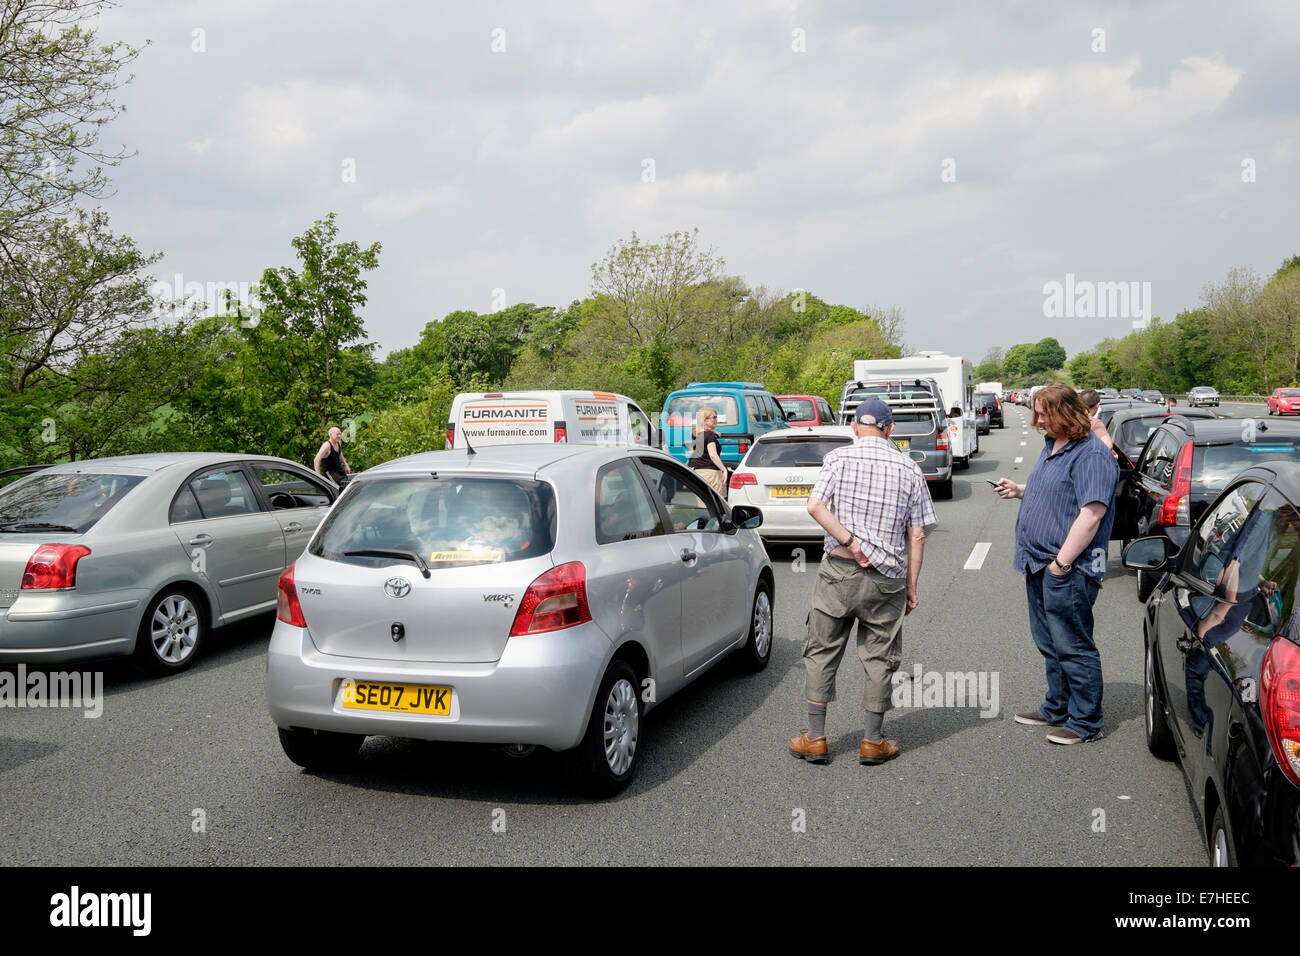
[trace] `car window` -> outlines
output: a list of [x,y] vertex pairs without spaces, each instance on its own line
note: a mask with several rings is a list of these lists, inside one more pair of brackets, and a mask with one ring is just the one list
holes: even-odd
[[178,493],[172,504],[169,516],[169,523],[180,523],[190,521],[201,520],[203,516],[196,497],[188,484]]
[[629,405],[628,409],[629,419],[629,424],[633,442],[637,444],[647,445],[650,443],[651,429],[649,419],[639,408]]
[[1167,431],[1160,431],[1150,440],[1140,467],[1141,473],[1162,485],[1168,485],[1172,480],[1174,466],[1179,446],[1177,437]]
[[806,421],[813,420],[817,417],[814,411],[813,401],[801,399],[782,399],[779,404],[785,415],[791,421]]
[[190,480],[187,485],[197,500],[203,519],[255,513],[261,510],[246,477],[240,469],[224,468],[204,473]]
[[37,533],[63,529],[84,533],[111,511],[130,491],[144,480],[143,476],[113,474],[36,472],[25,481],[0,490],[0,531],[20,533]]
[[390,563],[393,558],[355,553],[377,549],[415,552],[433,569],[474,566],[532,558],[550,553],[554,546],[556,519],[555,495],[548,482],[496,477],[419,476],[363,481],[352,484],[336,509],[327,517],[309,551],[326,559],[375,567]]
[[1257,549],[1261,543],[1253,539],[1255,535],[1253,528],[1248,529],[1246,520],[1265,488],[1260,482],[1244,482],[1221,496],[1212,508],[1204,514],[1192,536],[1188,561],[1185,569],[1188,574],[1213,588],[1222,584],[1229,565],[1240,558],[1243,548],[1251,544]]
[[824,423],[829,423],[833,421],[833,416],[828,403],[824,399],[819,399],[818,403],[821,413],[821,421]]
[[304,507],[316,507],[329,506],[333,496],[323,483],[295,472],[253,464],[253,472],[273,509],[280,510]]
[[785,420],[778,404],[772,396],[768,395],[760,396],[767,422],[779,422]]
[[595,500],[596,514],[596,537],[599,544],[604,544],[663,534],[664,526],[658,509],[645,486],[637,469],[630,461],[621,461],[603,467],[597,475]]
[[1132,418],[1122,422],[1119,427],[1117,439],[1122,445],[1143,445],[1154,431],[1163,423],[1164,418],[1161,414],[1147,417]]
[[[1268,638],[1275,636],[1296,612],[1296,592],[1300,577],[1300,511],[1274,489],[1269,489],[1258,509],[1268,525],[1269,535],[1263,543],[1261,560],[1257,580],[1242,581],[1243,588],[1254,588],[1255,595],[1242,594],[1242,598],[1249,597],[1251,606],[1246,618],[1246,626]],[[1254,573],[1253,567],[1242,572],[1247,575]]]
[[721,527],[720,512],[714,495],[702,481],[683,469],[675,468],[661,461],[652,459],[641,459],[653,485],[666,506],[672,523],[672,531],[719,531]]
[[745,461],[746,467],[820,467],[825,456],[832,450],[851,444],[853,439],[847,436],[800,436],[756,442]]
[[665,427],[674,428],[696,426],[696,412],[703,407],[712,407],[718,412],[718,426],[736,425],[739,420],[739,408],[735,396],[718,393],[692,393],[676,395],[669,401],[665,413]]
[[1209,491],[1223,488],[1239,473],[1261,461],[1284,459],[1300,460],[1300,439],[1270,439],[1261,436],[1257,441],[1195,447],[1193,454],[1192,486],[1195,491]]
[[744,399],[750,423],[760,423],[765,420],[764,413],[757,396],[747,395]]
[[893,434],[898,437],[920,437],[935,434],[939,430],[935,412],[900,411],[895,410],[893,414],[895,426]]

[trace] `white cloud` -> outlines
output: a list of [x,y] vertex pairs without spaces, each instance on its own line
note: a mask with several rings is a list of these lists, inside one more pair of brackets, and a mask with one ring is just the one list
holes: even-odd
[[448,185],[405,191],[386,192],[361,201],[361,209],[375,224],[382,226],[390,225],[427,209],[444,207],[454,202],[458,197],[457,189]]

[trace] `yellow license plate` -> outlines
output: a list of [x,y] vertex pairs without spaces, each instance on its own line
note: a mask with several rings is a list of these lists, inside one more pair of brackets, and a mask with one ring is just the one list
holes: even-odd
[[452,687],[380,683],[344,680],[342,703],[343,708],[448,716],[451,710]]
[[894,442],[899,449],[904,451],[908,450],[909,446],[909,440],[894,440]]
[[813,485],[784,485],[782,486],[773,486],[771,490],[771,494],[773,498],[806,498],[810,495]]

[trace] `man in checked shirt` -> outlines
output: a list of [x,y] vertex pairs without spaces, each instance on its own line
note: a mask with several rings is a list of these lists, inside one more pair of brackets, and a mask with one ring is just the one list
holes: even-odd
[[901,660],[901,627],[904,616],[918,606],[917,584],[921,568],[926,529],[937,522],[921,468],[889,440],[894,428],[890,407],[876,398],[860,403],[853,422],[854,444],[828,453],[809,498],[808,511],[826,531],[825,553],[816,578],[803,653],[806,671],[805,691],[809,730],[789,744],[791,755],[817,764],[830,762],[825,729],[827,703],[835,698],[835,676],[855,620],[858,624],[857,647],[866,677],[864,692],[865,732],[859,751],[859,763],[876,765],[899,754],[897,741],[881,737],[884,712],[891,707],[891,679]]

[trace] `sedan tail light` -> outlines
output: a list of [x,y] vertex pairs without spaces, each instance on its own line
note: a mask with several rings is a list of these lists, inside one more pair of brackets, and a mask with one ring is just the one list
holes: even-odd
[[521,601],[509,635],[516,636],[548,632],[567,628],[591,621],[585,586],[585,566],[580,562],[571,562],[554,567],[531,582]]
[[76,567],[79,560],[90,553],[90,549],[82,545],[52,544],[42,544],[33,554],[27,563],[21,582],[21,590],[46,590],[75,588],[76,583]]
[[290,625],[306,629],[307,624],[299,601],[297,597],[294,576],[294,565],[290,564],[281,575],[278,582],[277,603],[277,619]]
[[1187,441],[1181,448],[1175,465],[1173,485],[1170,494],[1162,500],[1160,516],[1160,524],[1190,526],[1190,513],[1187,498],[1190,493],[1190,481],[1192,465],[1193,442]]
[[1300,788],[1300,648],[1283,636],[1274,639],[1265,656],[1260,672],[1261,706],[1267,735],[1275,757],[1283,773],[1294,784]]
[[748,485],[757,485],[756,476],[750,473],[735,472],[732,476],[729,483],[729,488],[738,489]]

